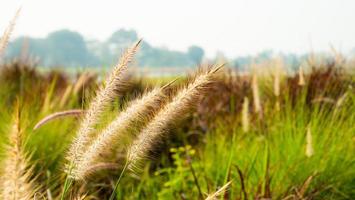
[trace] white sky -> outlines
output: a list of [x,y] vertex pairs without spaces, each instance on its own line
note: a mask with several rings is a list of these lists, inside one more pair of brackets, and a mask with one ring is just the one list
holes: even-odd
[[222,51],[229,57],[256,53],[265,49],[271,49],[278,51],[301,53],[310,51],[312,46],[315,51],[324,50],[329,50],[329,44],[333,44],[338,49],[345,53],[355,46],[355,0],[217,0],[140,0],[126,0],[122,1],[114,0],[56,0],[1,0],[0,7],[0,31],[5,28],[19,6],[22,5],[22,12],[14,35],[28,35],[38,37],[44,37],[50,32],[58,29],[67,28],[81,33],[87,38],[95,38],[103,40],[109,37],[112,32],[120,28],[134,28],[142,38],[155,46],[163,46],[178,50],[186,50],[188,46],[194,44],[202,46],[207,52],[207,56],[212,56],[218,51]]

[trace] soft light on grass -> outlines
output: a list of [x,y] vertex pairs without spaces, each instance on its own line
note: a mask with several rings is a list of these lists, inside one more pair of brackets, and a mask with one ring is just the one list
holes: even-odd
[[37,189],[35,186],[33,177],[33,167],[31,167],[28,155],[25,150],[23,144],[23,135],[24,131],[21,126],[20,121],[20,112],[17,107],[14,117],[13,125],[9,135],[10,142],[9,143],[6,150],[7,155],[3,165],[4,166],[1,179],[1,190],[2,188],[1,196],[3,199],[16,200],[28,200],[33,199]]
[[128,151],[128,161],[129,163],[128,168],[134,171],[142,160],[146,159],[148,155],[149,151],[153,150],[158,143],[163,141],[161,141],[168,128],[177,121],[190,110],[192,105],[197,102],[197,98],[201,96],[208,86],[215,78],[215,73],[224,65],[221,65],[201,72],[197,74],[195,79],[178,93],[171,101],[162,108],[140,133],[137,138],[130,147]]
[[17,19],[18,18],[20,14],[21,9],[22,8],[18,9],[15,15],[11,21],[10,22],[8,26],[5,30],[3,34],[0,39],[0,62],[4,53],[6,48],[7,48],[10,38],[11,35],[15,27]]

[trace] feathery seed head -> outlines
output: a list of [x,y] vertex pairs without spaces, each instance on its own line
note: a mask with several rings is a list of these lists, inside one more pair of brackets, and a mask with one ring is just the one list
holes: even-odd
[[155,148],[155,144],[159,143],[164,134],[170,126],[174,124],[187,113],[193,104],[197,103],[198,97],[200,97],[211,82],[214,80],[216,72],[224,66],[222,65],[201,72],[197,75],[193,81],[184,88],[178,92],[178,94],[156,114],[154,118],[147,125],[141,132],[133,143],[130,147],[128,151],[128,169],[134,170],[137,166],[141,160],[146,158],[148,153]]
[[33,169],[29,165],[29,159],[27,155],[24,151],[22,143],[22,130],[20,126],[20,113],[21,112],[17,111],[17,116],[14,117],[14,123],[10,135],[10,142],[7,148],[7,154],[6,158],[4,162],[4,170],[3,177],[1,177],[1,181],[2,189],[1,196],[3,199],[16,200],[28,200],[33,199],[37,189],[34,185],[34,183],[31,179]]
[[11,35],[13,31],[16,24],[16,22],[20,14],[21,8],[19,8],[16,13],[12,20],[11,20],[9,25],[8,26],[5,30],[1,38],[0,39],[0,58],[2,57],[5,50],[8,45],[10,38]]
[[258,79],[256,73],[253,73],[252,80],[252,90],[253,94],[254,108],[255,112],[260,113],[261,113],[262,109],[261,107],[260,96],[259,92]]
[[274,86],[274,94],[276,98],[276,102],[275,106],[277,112],[278,111],[280,110],[280,98],[279,100],[280,92],[280,86],[281,72],[283,65],[281,58],[280,57],[277,61],[275,69]]
[[314,152],[312,141],[312,136],[310,127],[307,127],[306,143],[306,149],[305,153],[307,157],[309,157],[313,156]]
[[128,65],[132,60],[136,52],[141,41],[140,40],[131,48],[126,51],[121,57],[118,64],[114,68],[106,80],[103,86],[99,90],[96,96],[90,104],[88,109],[84,117],[77,133],[77,136],[71,146],[69,153],[68,159],[71,163],[76,162],[76,159],[84,154],[86,148],[92,141],[93,137],[95,137],[94,128],[100,119],[105,109],[112,101],[121,91],[123,86],[125,82],[125,73],[127,70]]
[[70,96],[72,93],[73,89],[73,85],[71,84],[67,86],[65,90],[59,103],[59,107],[62,108],[66,105],[68,101]]
[[74,109],[76,110],[70,110],[58,112],[51,114],[47,116],[42,119],[34,126],[33,130],[37,130],[38,129],[45,124],[55,119],[70,116],[81,116],[84,112],[85,111],[78,109]]
[[304,86],[305,84],[305,79],[303,69],[302,65],[301,67],[300,65],[298,74],[299,76],[299,80],[298,85],[300,86]]
[[136,128],[139,124],[148,120],[153,113],[157,111],[160,107],[165,98],[162,88],[157,88],[148,93],[140,98],[132,102],[127,108],[127,109],[121,112],[116,119],[111,122],[87,149],[81,158],[79,158],[77,163],[75,163],[75,167],[73,173],[74,179],[82,179],[91,174],[95,170],[89,170],[95,163],[99,162],[101,155],[105,153],[109,150],[108,146],[112,146],[120,142],[125,133]]
[[282,62],[279,58],[276,64],[275,69],[274,86],[274,95],[277,97],[281,96],[280,95],[280,82],[281,74]]
[[244,132],[248,132],[249,130],[249,101],[247,97],[244,97],[243,105],[242,110],[242,124],[243,130]]

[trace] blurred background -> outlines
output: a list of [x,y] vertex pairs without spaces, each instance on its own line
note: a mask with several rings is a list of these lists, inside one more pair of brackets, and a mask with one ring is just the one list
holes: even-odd
[[93,68],[112,66],[117,60],[122,51],[128,46],[139,39],[144,39],[135,64],[143,73],[159,75],[180,73],[201,63],[209,63],[219,61],[227,62],[230,66],[243,71],[253,62],[258,63],[277,57],[282,57],[287,67],[294,70],[312,53],[324,57],[331,56],[335,51],[344,55],[348,58],[355,56],[355,28],[352,24],[355,17],[355,2],[350,0],[301,0],[297,1],[287,0],[272,0],[268,1],[248,0],[223,0],[219,1],[203,0],[187,1],[189,0],[173,1],[156,0],[146,1],[119,1],[109,0],[103,1],[65,0],[57,1],[35,0],[3,0],[0,9],[0,27],[5,28],[18,8],[23,7],[3,62],[18,58],[33,58],[42,68],[61,67],[69,70],[88,67]]

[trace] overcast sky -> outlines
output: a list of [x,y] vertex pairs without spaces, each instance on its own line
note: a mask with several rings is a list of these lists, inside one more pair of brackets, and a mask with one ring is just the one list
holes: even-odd
[[123,1],[113,0],[104,0],[98,1],[88,0],[1,0],[0,7],[0,30],[2,31],[14,14],[17,8],[22,4],[22,12],[14,34],[15,36],[22,35],[28,35],[38,37],[45,37],[49,32],[59,29],[67,28],[81,33],[87,38],[103,40],[107,39],[112,32],[120,28],[134,28],[142,38],[155,46],[162,46],[178,50],[186,50],[188,46],[195,44],[204,48],[209,56],[213,56],[217,51],[222,51],[229,57],[256,53],[266,49],[271,49],[278,51],[301,53],[313,50],[329,50],[330,43],[345,53],[355,46],[355,0],[217,0],[148,0],[127,0]]

